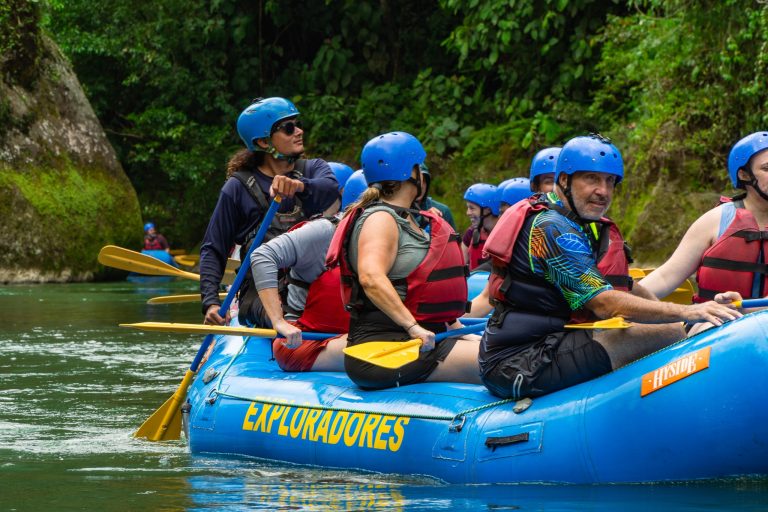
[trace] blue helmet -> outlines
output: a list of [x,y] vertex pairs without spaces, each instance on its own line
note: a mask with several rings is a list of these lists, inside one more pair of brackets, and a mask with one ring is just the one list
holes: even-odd
[[155,225],[151,222],[147,222],[144,226],[144,231],[145,233],[149,231],[151,229],[155,228]]
[[361,158],[363,172],[369,185],[384,181],[405,181],[410,178],[414,167],[423,163],[426,157],[426,153],[422,145],[416,137],[404,132],[389,132],[375,137],[366,143],[362,151]]
[[271,97],[257,100],[243,111],[237,119],[237,132],[249,150],[258,151],[254,144],[256,140],[270,137],[275,123],[287,118],[298,116],[300,112],[291,101],[278,97]]
[[344,188],[345,184],[349,178],[354,172],[352,168],[345,164],[336,162],[329,162],[329,166],[330,166],[338,182],[340,191]]
[[535,178],[541,175],[556,172],[556,166],[558,158],[562,148],[560,147],[550,147],[539,151],[533,158],[531,164],[529,177],[531,189],[532,191]]
[[768,132],[757,132],[749,135],[738,141],[733,147],[730,152],[728,160],[728,169],[730,178],[734,187],[743,189],[744,185],[739,183],[738,174],[738,170],[745,167],[750,159],[759,152],[768,148]]
[[342,210],[346,209],[351,204],[358,200],[363,192],[368,188],[368,186],[362,169],[361,169],[352,173],[352,174],[347,181],[342,194],[341,205]]
[[509,205],[512,205],[530,196],[531,194],[529,178],[519,177],[506,180],[497,187],[497,194],[499,203],[505,203]]
[[497,194],[497,187],[493,185],[484,183],[477,183],[469,187],[464,194],[464,198],[466,201],[474,203],[482,207],[489,208],[494,216],[498,216],[500,204]]
[[592,134],[588,136],[579,136],[568,141],[563,147],[557,159],[555,180],[557,183],[561,174],[571,175],[577,172],[588,171],[612,174],[617,177],[616,184],[622,181],[624,174],[624,168],[621,153],[607,138],[599,135]]

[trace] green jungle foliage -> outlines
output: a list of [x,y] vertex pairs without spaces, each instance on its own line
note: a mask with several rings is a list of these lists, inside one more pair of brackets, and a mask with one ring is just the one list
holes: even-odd
[[234,128],[237,115],[254,97],[283,96],[294,99],[308,126],[308,150],[314,155],[356,166],[362,144],[376,134],[395,129],[413,132],[427,147],[435,197],[451,205],[457,219],[465,226],[461,191],[475,181],[497,182],[512,176],[526,175],[531,156],[542,147],[563,143],[568,137],[596,130],[613,138],[625,156],[628,176],[612,211],[644,260],[666,257],[689,222],[728,190],[725,162],[730,145],[743,135],[766,127],[766,53],[768,10],[764,2],[740,0],[506,0],[447,0],[416,2],[401,0],[257,0],[47,0],[43,23],[71,60],[140,197],[145,218],[154,220],[175,246],[192,247],[200,241],[223,180],[226,160],[241,145]]

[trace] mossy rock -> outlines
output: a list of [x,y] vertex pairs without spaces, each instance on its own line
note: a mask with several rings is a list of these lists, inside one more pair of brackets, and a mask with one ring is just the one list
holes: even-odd
[[96,260],[99,249],[108,243],[138,248],[141,242],[141,216],[136,193],[123,171],[107,138],[67,61],[52,41],[41,35],[36,80],[31,84],[21,84],[8,73],[0,77],[0,95],[5,128],[0,135],[0,214],[5,228],[0,233],[0,282],[27,282],[84,280],[106,276],[106,270]]

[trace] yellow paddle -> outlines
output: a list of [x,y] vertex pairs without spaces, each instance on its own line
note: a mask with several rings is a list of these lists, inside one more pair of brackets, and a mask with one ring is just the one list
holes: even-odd
[[[199,281],[201,275],[194,273],[185,271],[168,264],[150,256],[134,251],[117,246],[109,245],[102,248],[98,256],[98,260],[101,264],[115,268],[148,275],[155,275],[179,277]],[[226,269],[221,282],[225,284],[231,284],[234,280],[235,273]]]
[[[384,368],[395,369],[418,359],[420,347],[422,343],[422,339],[413,339],[399,342],[391,341],[371,341],[344,348],[343,352],[349,356]],[[457,329],[447,331],[436,335],[435,340],[438,342],[448,337],[471,333],[476,333],[485,329],[485,323],[479,323]]]
[[199,281],[200,277],[199,274],[184,271],[150,256],[134,251],[120,247],[111,245],[107,245],[100,250],[98,258],[99,263],[111,267],[138,273],[150,275],[176,276]]
[[[395,369],[418,359],[419,351],[422,342],[419,338],[400,342],[384,341],[376,341],[366,342],[343,349],[344,354],[383,368]],[[570,329],[621,329],[630,327],[632,324],[619,317],[589,323],[573,324],[564,325]],[[475,333],[485,328],[484,322],[445,332],[436,335],[436,342],[448,337],[469,333]]]
[[564,328],[571,329],[622,329],[630,327],[634,324],[625,321],[622,317],[614,317],[607,319],[588,323],[570,324],[566,324]]
[[[147,322],[141,322],[139,323],[129,323],[119,324],[120,327],[127,327],[141,330],[191,334],[213,334],[230,335],[251,336],[273,338],[280,335],[275,329],[253,328],[238,326],[227,326],[181,323]],[[338,336],[338,334],[330,333],[318,333],[302,332],[302,338],[308,340],[324,340],[328,338]]]
[[[133,436],[142,437],[152,441],[169,440],[180,440],[181,426],[181,417],[178,413],[192,381],[198,370],[204,356],[213,341],[214,334],[207,334],[189,368],[186,372],[178,388],[171,397],[146,420],[139,428]],[[281,200],[280,196],[276,196],[264,216],[258,231],[248,251],[246,259],[255,248],[260,245],[279,207]],[[247,265],[243,265],[238,272],[233,284],[219,310],[219,316],[225,316],[246,273],[250,269]]]
[[[148,299],[147,304],[169,304],[174,303],[197,302],[201,301],[201,294],[181,294],[179,295],[175,295],[155,297]],[[219,295],[220,300],[222,300],[226,297],[226,293],[221,292]]]

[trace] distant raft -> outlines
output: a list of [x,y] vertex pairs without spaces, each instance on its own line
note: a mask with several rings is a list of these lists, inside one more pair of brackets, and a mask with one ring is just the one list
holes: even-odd
[[435,477],[449,483],[572,483],[577,484],[676,481],[768,474],[768,410],[763,403],[768,392],[768,311],[761,311],[686,339],[604,376],[534,400],[500,401],[481,386],[464,384],[426,383],[379,391],[361,391],[342,373],[285,373],[271,360],[270,339],[221,337],[188,393],[190,411],[183,416],[192,454],[242,455],[305,465]]
[[[160,283],[173,281],[174,277],[170,276],[151,276],[130,272],[126,278],[129,282],[142,284],[151,283]],[[163,262],[178,268],[178,265],[172,255],[163,250],[142,250],[141,253],[145,255],[150,256]]]

